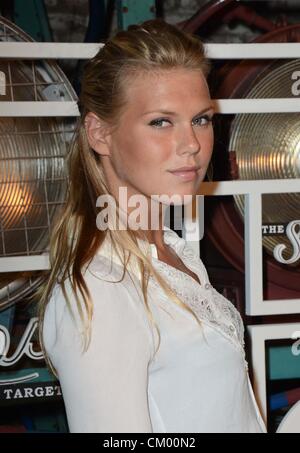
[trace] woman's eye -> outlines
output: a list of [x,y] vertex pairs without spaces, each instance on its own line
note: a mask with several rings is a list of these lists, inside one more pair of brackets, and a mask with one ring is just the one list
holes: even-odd
[[163,123],[170,124],[170,121],[166,119],[163,118],[161,119],[152,120],[149,124],[152,126],[154,126],[160,128],[162,127]]
[[[194,121],[196,124],[201,126],[202,125],[206,125],[210,123],[211,121],[212,123],[213,116],[204,115],[204,116],[199,117],[194,120]],[[205,121],[202,121],[203,120]]]
[[[213,116],[204,115],[204,116],[199,117],[194,120],[193,121],[193,125],[204,126],[208,125],[211,121],[212,123]],[[156,119],[151,121],[149,124],[152,126],[159,128],[164,128],[171,124],[170,120],[169,120],[165,118],[159,118],[161,119]]]

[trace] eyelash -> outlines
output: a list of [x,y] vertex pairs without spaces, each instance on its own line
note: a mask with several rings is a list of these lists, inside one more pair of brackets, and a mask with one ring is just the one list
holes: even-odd
[[[153,120],[148,124],[150,125],[158,128],[162,128],[156,124],[166,121],[170,123],[170,120],[166,118],[160,118],[158,119]],[[207,123],[203,125],[208,125],[213,120],[213,116],[203,115],[205,116],[201,116],[197,118],[196,119],[196,120],[200,119],[204,119],[208,122]]]

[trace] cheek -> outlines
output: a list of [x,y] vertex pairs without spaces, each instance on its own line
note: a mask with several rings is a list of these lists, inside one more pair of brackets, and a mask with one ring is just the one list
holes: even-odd
[[139,134],[139,135],[132,136],[116,144],[113,160],[113,165],[118,176],[124,180],[127,181],[131,180],[137,182],[142,182],[145,184],[155,181],[159,176],[159,171],[163,163],[167,158],[167,154],[163,150],[160,143],[148,136],[146,137]]
[[132,168],[139,165],[140,162],[142,162],[144,157],[145,157],[145,153],[143,153],[142,142],[136,137],[132,134],[129,136],[127,131],[123,131],[115,142],[113,156],[114,164],[119,170],[123,169],[125,173],[127,169],[132,171]]
[[134,141],[131,151],[132,151],[132,159],[136,167],[143,167],[144,172],[155,170],[155,174],[159,173],[160,168],[164,168],[164,164],[169,161],[172,155],[172,141],[171,137],[163,136],[153,135],[148,133],[147,137],[144,133],[142,138],[137,141]]
[[208,161],[210,160],[212,155],[214,143],[214,136],[213,129],[209,129],[206,134],[199,138],[200,142],[202,145],[202,152],[204,156],[204,159]]

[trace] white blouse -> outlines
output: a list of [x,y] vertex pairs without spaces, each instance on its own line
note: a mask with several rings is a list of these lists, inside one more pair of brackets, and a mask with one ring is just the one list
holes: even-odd
[[[149,321],[139,285],[137,269],[132,265],[132,279],[127,272],[121,282],[123,268],[112,248],[107,239],[84,271],[84,278],[89,288],[94,305],[91,342],[88,351],[82,354],[81,332],[82,328],[68,282],[67,289],[74,311],[74,319],[70,316],[60,286],[56,285],[46,309],[43,336],[46,350],[58,373],[66,410],[70,432],[149,433],[267,432],[259,411],[250,382],[244,348],[244,326],[240,315],[231,302],[215,290],[210,283],[206,270],[201,260],[187,242],[171,229],[164,227],[164,242],[174,250],[185,265],[199,277],[201,285],[189,275],[159,260],[155,245],[151,244],[152,260],[155,267],[177,293],[181,300],[192,309],[201,322],[201,327],[192,314],[175,304],[164,292],[152,276],[149,281],[149,305],[160,332],[161,342],[158,353],[154,356],[158,341],[157,332]],[[138,238],[141,249],[147,244]]]

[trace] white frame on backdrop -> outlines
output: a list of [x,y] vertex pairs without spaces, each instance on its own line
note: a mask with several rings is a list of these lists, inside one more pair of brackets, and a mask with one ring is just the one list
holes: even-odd
[[[296,342],[299,337],[300,339],[300,323],[285,323],[279,324],[264,324],[247,326],[251,341],[251,359],[253,368],[254,378],[253,386],[257,401],[261,411],[262,416],[266,423],[267,415],[267,398],[266,375],[266,347],[265,342],[268,340],[290,339]],[[299,356],[299,362],[300,360],[300,354]]]

